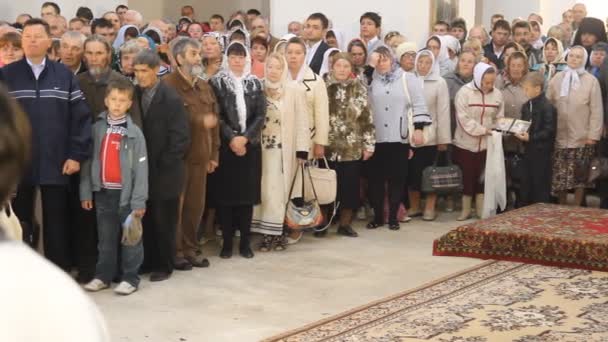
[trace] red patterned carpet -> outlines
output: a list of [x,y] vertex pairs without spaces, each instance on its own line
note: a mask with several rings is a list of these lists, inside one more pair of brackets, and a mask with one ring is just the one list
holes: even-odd
[[451,231],[434,242],[433,254],[439,256],[457,256],[514,261],[529,263],[604,271],[608,271],[608,210],[539,204],[510,212],[463,226]]

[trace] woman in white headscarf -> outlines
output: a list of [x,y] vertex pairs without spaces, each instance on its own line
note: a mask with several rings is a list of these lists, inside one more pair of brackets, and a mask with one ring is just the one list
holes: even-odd
[[502,93],[494,87],[497,71],[487,63],[478,63],[474,69],[473,81],[462,87],[458,92],[455,99],[457,125],[453,142],[453,161],[462,168],[464,186],[462,204],[462,212],[458,220],[463,221],[471,218],[471,207],[473,195],[475,197],[477,215],[481,216],[483,210],[484,194],[484,186],[481,180],[485,169],[487,138],[491,133],[497,119],[504,116],[504,103]]
[[335,48],[341,51],[342,51],[347,48],[346,47],[346,43],[343,32],[340,31],[335,29],[332,29],[328,30],[325,37],[325,41],[330,47]]
[[265,76],[264,84],[267,104],[265,125],[262,130],[262,160],[261,203],[254,207],[252,226],[252,231],[264,235],[259,251],[266,252],[272,250],[284,250],[286,246],[286,241],[283,236],[283,226],[291,183],[298,164],[297,159],[303,161],[307,159],[310,140],[305,90],[287,80],[287,63],[282,55],[273,53],[268,56],[265,67]]
[[[369,99],[374,120],[376,141],[374,156],[370,161],[370,174],[369,178],[371,201],[374,208],[375,218],[367,224],[367,229],[375,229],[387,223],[384,216],[384,202],[387,182],[388,186],[389,211],[388,222],[389,230],[400,230],[398,212],[403,192],[407,185],[407,178],[410,149],[410,141],[419,146],[424,143],[422,131],[424,127],[431,124],[432,120],[426,105],[421,81],[412,73],[407,73],[402,70],[390,48],[382,46],[373,51],[378,55],[378,62],[374,71],[373,80],[369,89]],[[413,115],[407,115],[410,107]]]
[[118,51],[123,44],[129,40],[138,37],[140,33],[138,28],[134,25],[125,25],[120,28],[117,34],[116,38],[113,43],[113,47],[115,51]]
[[445,45],[448,55],[448,59],[444,62],[445,64],[444,68],[449,71],[446,72],[444,69],[444,73],[441,75],[442,77],[449,73],[454,71],[458,62],[458,56],[461,51],[461,45],[459,40],[453,36],[449,35],[439,36],[442,41],[442,45]]
[[226,69],[227,60],[222,53],[223,49],[223,36],[216,32],[210,32],[204,34],[201,39],[201,47],[203,59],[203,64],[204,70],[201,76],[202,80],[208,80],[221,71]]
[[550,82],[547,91],[547,97],[557,109],[557,131],[554,158],[552,194],[558,196],[560,204],[566,204],[568,191],[575,189],[575,204],[580,205],[584,199],[585,187],[591,186],[586,181],[586,170],[591,160],[596,154],[596,144],[601,138],[603,127],[603,109],[600,85],[596,78],[585,70],[585,65],[588,58],[586,49],[581,46],[575,46],[570,49],[567,58],[567,66],[564,71],[557,73]]
[[566,67],[565,56],[562,41],[558,39],[550,37],[545,41],[543,51],[542,50],[543,58],[542,63],[535,65],[531,70],[541,72],[545,78],[545,90],[548,85],[550,80],[555,76],[557,72],[563,71]]
[[218,100],[221,144],[219,155],[220,163],[214,180],[218,187],[216,195],[219,219],[222,229],[224,241],[220,257],[228,258],[232,257],[234,226],[239,228],[241,235],[239,252],[245,258],[252,258],[254,255],[250,247],[250,234],[253,206],[261,202],[261,133],[266,114],[266,99],[261,81],[250,74],[251,58],[245,45],[239,42],[234,42],[228,46],[226,54],[229,67],[210,79],[210,84]]
[[410,208],[407,213],[411,217],[423,215],[423,220],[432,221],[436,219],[435,208],[437,196],[430,193],[426,195],[426,205],[423,214],[420,207],[422,175],[424,169],[436,161],[438,151],[445,152],[452,139],[451,132],[449,90],[446,82],[438,73],[434,67],[435,61],[433,53],[425,49],[418,53],[415,60],[415,73],[423,83],[424,98],[432,121],[429,127],[425,128],[431,132],[429,140],[424,145],[413,148],[414,154],[408,165],[408,184]]
[[323,58],[323,61],[320,70],[319,75],[323,77],[325,79],[326,74],[330,72],[331,67],[332,63],[332,56],[333,56],[341,51],[340,50],[336,48],[330,48],[325,51]]
[[[306,51],[306,46],[302,40],[298,38],[292,38],[287,42],[285,56],[287,61],[288,71],[288,80],[294,83],[306,92],[307,111],[309,118],[308,122],[310,130],[311,144],[310,149],[312,153],[309,157],[315,159],[325,157],[325,147],[329,144],[328,139],[329,129],[329,108],[327,90],[325,83],[321,77],[315,74],[309,66],[305,63]],[[301,237],[301,232],[293,232],[290,237],[297,240]],[[318,235],[323,235],[326,233],[314,233]]]
[[443,38],[445,36],[432,35],[427,41],[426,45],[426,49],[430,50],[433,54],[435,58],[435,64],[434,68],[438,68],[439,73],[442,77],[453,71],[456,65],[451,62],[448,50],[447,40]]

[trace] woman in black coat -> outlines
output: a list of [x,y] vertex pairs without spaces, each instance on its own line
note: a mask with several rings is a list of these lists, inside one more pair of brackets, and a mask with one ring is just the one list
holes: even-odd
[[228,68],[212,78],[210,83],[218,100],[219,108],[221,143],[218,169],[216,171],[218,215],[222,229],[224,241],[220,257],[228,258],[232,257],[234,226],[241,231],[240,250],[241,257],[250,258],[254,256],[250,246],[250,234],[253,206],[260,203],[261,175],[261,133],[266,113],[266,101],[261,81],[250,73],[251,58],[246,47],[241,42],[234,42],[227,49]]

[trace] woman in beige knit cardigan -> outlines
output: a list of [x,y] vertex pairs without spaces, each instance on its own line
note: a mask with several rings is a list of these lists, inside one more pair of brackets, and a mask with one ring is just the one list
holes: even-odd
[[438,152],[445,152],[451,141],[450,98],[447,83],[440,75],[440,68],[431,51],[424,49],[417,54],[415,62],[415,73],[423,83],[424,95],[428,110],[433,123],[425,129],[431,130],[430,139],[424,146],[418,146],[413,149],[414,155],[409,164],[408,171],[408,182],[410,206],[408,213],[411,218],[422,215],[425,221],[433,221],[436,217],[435,210],[437,195],[432,193],[427,194],[424,212],[422,213],[420,208],[422,172],[425,168],[432,165],[436,159]]
[[603,127],[603,109],[600,85],[596,78],[585,70],[585,65],[588,58],[586,49],[581,46],[575,46],[570,49],[567,59],[567,66],[564,71],[557,73],[550,82],[547,91],[547,97],[557,109],[557,131],[554,156],[552,194],[558,196],[560,204],[566,204],[568,191],[575,189],[575,205],[581,205],[585,191],[585,187],[589,186],[584,176],[585,172],[577,172],[577,169],[585,168],[596,153],[596,144],[601,138]]

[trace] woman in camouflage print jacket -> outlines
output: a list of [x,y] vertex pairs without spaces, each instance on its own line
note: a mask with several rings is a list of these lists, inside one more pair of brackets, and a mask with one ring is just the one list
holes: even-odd
[[340,208],[340,219],[338,233],[347,236],[354,237],[358,235],[351,227],[353,211],[359,207],[359,184],[361,160],[367,160],[373,155],[375,142],[375,130],[368,100],[368,94],[366,86],[353,74],[354,68],[350,55],[342,52],[333,57],[332,70],[326,75],[326,82],[328,90],[330,127],[329,138],[329,145],[326,149],[326,154],[331,168],[336,170],[338,182],[338,191],[337,198]]

